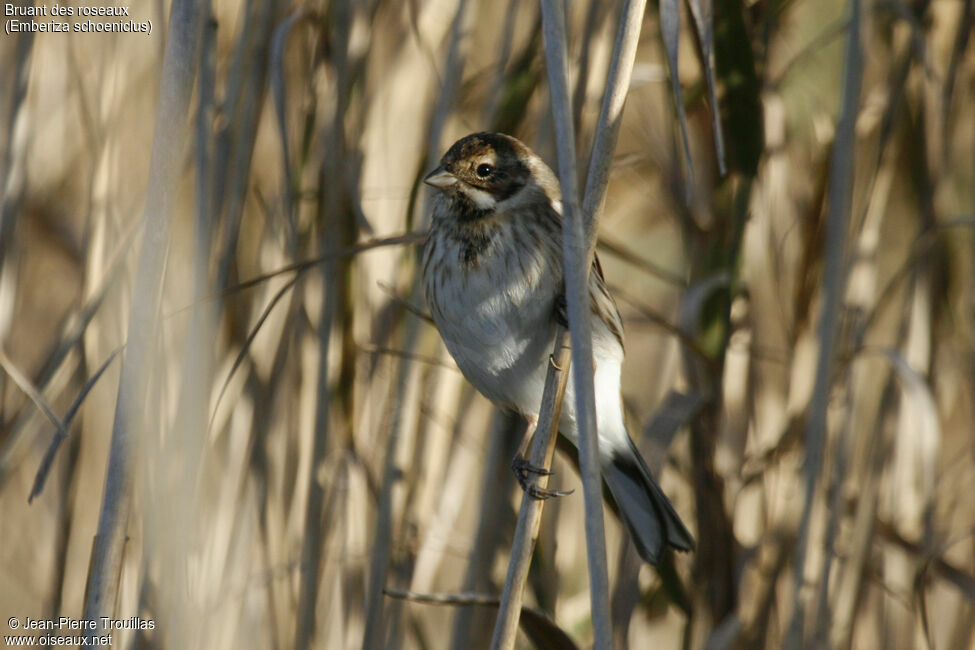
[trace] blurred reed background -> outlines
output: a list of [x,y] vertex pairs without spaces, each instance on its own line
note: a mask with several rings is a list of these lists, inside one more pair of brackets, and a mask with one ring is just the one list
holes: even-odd
[[[383,595],[383,588],[426,594],[500,594],[520,493],[508,465],[525,425],[496,411],[463,380],[427,319],[416,285],[416,237],[428,218],[422,176],[453,140],[475,130],[499,130],[521,137],[555,167],[555,148],[538,4],[520,0],[343,0],[186,3],[171,24],[169,2],[141,3],[130,10],[154,24],[153,35],[42,34],[0,36],[0,523],[0,615],[82,617],[113,432],[124,434],[109,481],[122,564],[98,568],[103,612],[154,619],[153,632],[116,632],[114,646],[155,648],[357,648],[480,648],[488,645],[496,607],[437,605]],[[614,639],[620,648],[971,648],[975,646],[975,59],[972,1],[865,1],[859,13],[845,0],[714,1],[714,62],[728,173],[720,175],[702,49],[689,7],[708,21],[709,2],[682,3],[678,67],[693,176],[686,160],[659,17],[677,2],[648,5],[600,228],[600,256],[628,330],[623,392],[634,437],[699,542],[696,553],[676,556],[667,579],[640,562],[610,511],[606,513]],[[546,505],[525,601],[583,646],[592,645],[581,490]],[[581,173],[585,173],[622,3],[568,1],[570,75]],[[555,487],[580,488],[572,465],[557,456]],[[561,648],[544,624],[534,639]],[[846,47],[853,23],[860,47]]]

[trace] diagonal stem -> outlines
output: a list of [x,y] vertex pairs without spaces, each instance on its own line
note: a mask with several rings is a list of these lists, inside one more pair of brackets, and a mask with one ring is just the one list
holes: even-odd
[[[519,516],[514,536],[507,574],[491,645],[492,650],[508,649],[514,647],[524,590],[531,559],[538,533],[544,500],[533,498],[526,489],[523,495]],[[565,345],[566,331],[560,326],[557,332],[552,356],[557,362],[549,364],[539,417],[532,446],[530,461],[534,466],[549,470],[554,452],[562,401],[567,381],[571,355],[569,347]],[[537,485],[543,489],[547,486],[548,474],[537,477]]]

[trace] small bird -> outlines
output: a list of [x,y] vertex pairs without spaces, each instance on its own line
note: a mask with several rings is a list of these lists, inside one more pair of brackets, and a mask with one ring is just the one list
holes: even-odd
[[[500,407],[516,411],[533,423],[537,420],[549,360],[558,325],[566,326],[562,256],[562,220],[559,182],[549,167],[517,138],[498,133],[473,133],[456,142],[441,159],[440,165],[423,180],[438,190],[433,201],[432,222],[422,259],[423,286],[430,310],[447,348],[467,379],[486,397]],[[602,475],[642,558],[656,566],[665,545],[684,551],[692,550],[694,541],[668,499],[656,483],[626,430],[620,389],[621,365],[624,357],[622,319],[605,282],[598,258],[594,258],[589,280],[598,438]],[[558,429],[574,446],[578,442],[573,381],[569,378]]]

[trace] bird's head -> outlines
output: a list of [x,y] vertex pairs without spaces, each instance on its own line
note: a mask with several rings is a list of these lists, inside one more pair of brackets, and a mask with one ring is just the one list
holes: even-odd
[[444,154],[439,166],[424,178],[424,182],[439,190],[459,208],[470,207],[460,213],[472,216],[484,216],[534,198],[556,199],[559,191],[557,179],[548,167],[525,145],[516,138],[498,133],[475,133],[459,140]]

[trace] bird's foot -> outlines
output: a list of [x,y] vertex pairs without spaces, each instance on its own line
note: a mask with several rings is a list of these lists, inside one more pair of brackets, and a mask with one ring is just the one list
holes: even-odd
[[544,468],[533,465],[523,457],[517,454],[512,462],[512,469],[521,488],[531,497],[537,500],[546,500],[551,498],[571,495],[574,490],[562,491],[539,487],[532,476],[550,476],[554,473]]
[[565,491],[542,488],[532,483],[527,490],[530,497],[536,500],[546,500],[552,498],[567,496],[573,493],[575,490],[569,490]]

